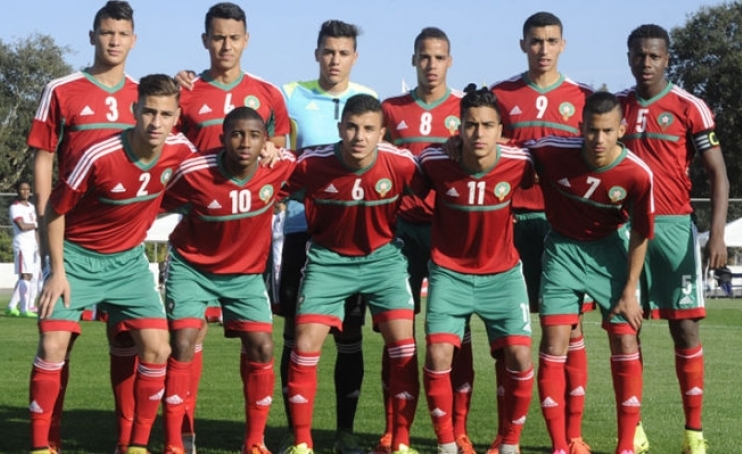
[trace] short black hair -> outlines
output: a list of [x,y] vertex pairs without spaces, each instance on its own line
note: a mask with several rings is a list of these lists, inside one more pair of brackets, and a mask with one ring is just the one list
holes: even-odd
[[439,28],[435,27],[425,27],[416,37],[414,43],[414,52],[417,52],[419,46],[424,40],[431,39],[435,39],[445,41],[447,44],[449,53],[450,55],[450,41],[448,37],[444,31]]
[[20,187],[24,184],[28,185],[29,187],[29,189],[31,189],[31,185],[30,184],[27,180],[23,179],[17,182],[15,186],[16,192],[20,192]]
[[548,12],[542,11],[534,14],[527,18],[523,25],[522,34],[525,39],[532,28],[537,28],[549,26],[559,26],[560,34],[563,33],[563,26],[561,21],[555,14]]
[[615,95],[607,91],[597,91],[586,98],[583,110],[583,119],[587,119],[591,115],[601,115],[611,112],[617,108],[620,116],[623,117],[623,110],[619,100]]
[[383,115],[380,101],[373,96],[366,94],[358,94],[348,98],[344,107],[341,119],[344,120],[351,115],[361,115],[370,112],[377,112]]
[[325,38],[327,37],[340,38],[351,38],[353,42],[354,51],[357,46],[357,38],[361,33],[359,29],[356,25],[351,24],[338,20],[328,20],[323,22],[319,31],[317,41],[317,50],[321,47]]
[[104,19],[125,20],[131,22],[134,29],[133,9],[127,1],[118,1],[112,0],[107,2],[104,6],[97,11],[93,23],[93,30],[97,30],[101,23]]
[[236,122],[242,120],[254,120],[259,121],[265,131],[265,121],[261,115],[257,111],[252,108],[244,106],[241,106],[234,109],[227,114],[223,121],[222,129],[224,133]]
[[180,89],[178,83],[170,76],[163,74],[153,74],[142,77],[139,82],[138,89],[138,99],[140,102],[145,98],[151,96],[175,96],[179,102],[180,96]]
[[502,118],[498,107],[496,98],[493,92],[486,87],[478,88],[476,84],[471,83],[464,88],[465,93],[460,102],[460,116],[463,118],[465,111],[471,108],[482,107],[490,107],[495,110],[499,119]]
[[232,19],[243,23],[247,28],[246,15],[243,9],[237,4],[229,2],[222,2],[216,4],[209,8],[205,17],[205,33],[209,34],[212,20],[216,18],[221,19]]
[[667,49],[670,50],[670,39],[668,31],[661,26],[654,24],[643,24],[632,31],[627,40],[627,46],[630,50],[635,40],[646,39],[660,39],[664,41]]

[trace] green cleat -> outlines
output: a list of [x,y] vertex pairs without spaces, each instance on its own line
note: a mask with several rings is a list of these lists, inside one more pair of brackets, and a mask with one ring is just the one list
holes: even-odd
[[13,317],[17,317],[20,316],[20,311],[16,308],[7,308],[5,312],[7,316]]
[[634,448],[635,454],[645,454],[649,453],[650,445],[648,439],[644,430],[642,422],[640,421],[636,428],[635,432],[634,441]]
[[410,447],[403,444],[400,444],[397,450],[393,451],[392,450],[392,454],[419,454],[419,452],[413,448]]
[[281,451],[281,454],[314,454],[313,449],[308,447],[307,443],[300,443],[302,444],[288,446],[288,447]]
[[706,454],[706,450],[708,446],[706,441],[703,437],[703,433],[700,431],[689,430],[685,430],[685,432],[682,450],[682,454]]

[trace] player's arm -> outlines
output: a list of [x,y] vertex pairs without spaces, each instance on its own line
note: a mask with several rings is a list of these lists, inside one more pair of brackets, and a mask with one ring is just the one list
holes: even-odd
[[50,315],[57,301],[62,297],[65,306],[69,306],[70,296],[70,287],[66,275],[64,267],[64,254],[63,249],[65,225],[65,215],[57,213],[49,204],[45,213],[46,225],[45,238],[44,240],[48,246],[48,250],[51,264],[51,274],[45,279],[44,284],[38,305],[39,318],[44,319]]
[[11,215],[13,223],[22,231],[27,231],[34,230],[38,227],[36,222],[26,222],[22,216],[17,216],[13,207],[15,206],[11,206]]
[[709,267],[713,269],[727,266],[727,251],[724,239],[724,234],[728,204],[729,190],[729,183],[725,163],[721,149],[716,141],[715,135],[713,131],[709,133],[703,133],[717,146],[701,152],[701,159],[710,183],[711,219],[709,237],[706,247]]
[[628,251],[628,268],[627,279],[620,300],[611,310],[611,316],[620,315],[625,318],[631,327],[638,331],[641,326],[643,315],[643,310],[637,298],[637,288],[644,263],[648,244],[648,238],[642,233],[637,230],[632,228],[630,235]]
[[174,78],[180,87],[189,90],[193,90],[193,82],[197,76],[193,70],[180,70],[174,77]]
[[36,205],[38,225],[40,232],[39,252],[42,259],[48,255],[48,247],[45,241],[44,229],[45,227],[45,220],[44,216],[48,202],[51,193],[54,158],[54,154],[46,150],[36,149],[34,160],[34,180],[33,184],[36,201]]

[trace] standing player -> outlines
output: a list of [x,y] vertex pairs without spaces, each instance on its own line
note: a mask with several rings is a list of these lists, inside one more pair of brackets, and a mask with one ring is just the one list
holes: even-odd
[[246,426],[243,454],[270,454],[263,441],[274,383],[271,309],[262,275],[266,265],[270,247],[271,219],[276,196],[293,169],[295,160],[291,153],[285,151],[280,162],[273,168],[259,166],[258,157],[267,139],[264,119],[254,109],[239,106],[226,115],[223,127],[223,150],[186,160],[175,173],[167,191],[163,205],[165,209],[184,209],[185,215],[170,237],[171,250],[166,287],[166,306],[171,327],[172,343],[188,353],[169,358],[164,401],[166,454],[180,454],[184,452],[181,431],[185,408],[184,399],[190,388],[191,362],[200,328],[205,324],[203,313],[208,302],[216,298],[222,306],[225,336],[241,338],[240,366],[245,402]]
[[704,102],[667,80],[665,74],[669,61],[670,36],[662,27],[648,23],[635,29],[628,38],[628,61],[637,86],[618,95],[624,106],[624,117],[627,128],[625,144],[650,165],[655,175],[658,219],[656,237],[649,247],[645,272],[651,315],[668,320],[669,329],[674,342],[676,371],[679,380],[685,417],[684,454],[706,453],[706,443],[703,438],[701,417],[704,382],[703,352],[699,331],[699,322],[705,315],[699,246],[696,240],[696,230],[691,217],[689,168],[695,152],[699,153],[710,182],[712,209],[710,233],[707,249],[710,269],[726,266],[727,253],[724,238],[729,186],[724,159],[714,130],[715,124],[712,113]]
[[[447,71],[451,66],[450,41],[443,30],[433,27],[426,27],[415,38],[412,62],[417,74],[417,87],[408,93],[385,100],[382,104],[387,135],[393,144],[410,150],[416,156],[433,144],[442,143],[458,132],[461,92],[448,87],[446,81]],[[397,237],[404,242],[403,251],[408,260],[408,272],[416,313],[420,311],[420,294],[423,281],[428,274],[428,264],[430,260],[430,235],[435,194],[432,190],[424,200],[411,195],[403,199],[397,225]],[[466,424],[470,404],[474,376],[471,347],[471,334],[467,327],[463,340],[454,357],[451,381],[454,391],[454,429],[456,442],[464,454],[473,454],[474,449],[467,435]],[[389,373],[388,354],[385,350],[382,362],[382,379],[387,420],[385,432],[373,452],[377,454],[385,454],[391,451],[391,430],[393,417],[388,389]]]
[[135,412],[128,454],[146,454],[150,431],[159,407],[159,398],[153,399],[164,391],[166,362],[170,352],[165,311],[154,284],[142,243],[157,214],[166,183],[182,160],[196,150],[184,137],[169,134],[179,115],[179,90],[174,80],[164,75],[151,75],[140,80],[138,100],[134,107],[136,126],[95,144],[86,150],[66,177],[60,179],[51,196],[46,215],[51,271],[39,300],[40,340],[30,379],[30,410],[33,453],[50,454],[49,434],[52,412],[60,389],[61,373],[72,336],[80,334],[79,322],[83,309],[91,304],[101,304],[108,312],[109,331],[116,333],[129,331],[135,343],[139,361],[134,388]]
[[303,191],[311,240],[299,295],[296,320],[296,338],[289,367],[288,398],[293,423],[294,445],[283,451],[288,454],[313,453],[313,444],[311,435],[312,415],[317,385],[317,368],[323,343],[331,329],[342,329],[346,297],[359,294],[367,301],[376,326],[382,334],[390,356],[390,392],[394,397],[395,423],[392,446],[394,453],[417,453],[409,445],[409,430],[414,418],[418,394],[416,350],[413,335],[414,302],[406,278],[407,262],[394,240],[394,224],[401,197],[416,175],[417,167],[411,154],[380,142],[384,135],[382,107],[374,96],[360,94],[352,97],[346,102],[339,126],[340,142],[301,150],[296,168],[289,182],[288,192]]
[[[95,50],[93,64],[89,68],[52,81],[45,88],[28,137],[28,145],[35,150],[34,171],[34,190],[41,230],[44,226],[43,218],[52,186],[53,164],[56,154],[60,178],[64,178],[88,146],[135,124],[131,105],[137,100],[137,84],[125,71],[126,58],[136,42],[132,7],[125,1],[108,1],[95,15],[89,39]],[[127,333],[118,338],[109,338],[110,352],[110,375],[116,406],[119,451],[123,451],[128,444],[134,412],[134,399],[133,390],[137,361],[136,350]],[[61,382],[61,388],[52,421],[49,444],[59,450],[61,442],[60,426],[62,409],[69,373],[69,358],[65,359]],[[42,259],[47,255],[46,246],[43,242],[39,245]],[[40,238],[46,237],[42,230]]]
[[29,202],[31,191],[29,183],[21,180],[17,185],[17,191],[18,199],[9,207],[9,215],[13,230],[13,239],[12,244],[14,255],[15,271],[18,276],[18,280],[6,312],[9,315],[36,318],[37,314],[31,310],[36,294],[32,279],[38,266],[39,259],[37,237],[37,217],[34,205]]
[[[523,25],[523,38],[520,42],[521,49],[528,57],[528,70],[507,80],[494,84],[491,88],[497,99],[503,122],[503,135],[521,144],[533,140],[552,135],[564,137],[578,136],[581,114],[585,98],[593,91],[589,87],[575,82],[560,73],[557,66],[558,60],[566,45],[562,24],[559,18],[549,12],[538,12],[529,17]],[[531,312],[538,312],[538,296],[544,236],[548,230],[548,223],[544,214],[544,204],[542,192],[539,185],[534,185],[530,190],[516,190],[513,199],[513,207],[516,213],[515,244],[520,254],[527,285]],[[582,441],[581,428],[587,381],[587,357],[581,328],[578,322],[572,333],[565,372],[568,380],[567,425],[568,436],[572,442],[571,454],[589,454],[589,447]],[[503,376],[503,366],[497,361],[496,367],[499,384]],[[497,439],[488,454],[496,454]]]
[[[368,88],[350,81],[350,73],[357,59],[357,37],[359,32],[356,26],[337,20],[328,20],[323,23],[320,29],[314,54],[319,66],[319,78],[311,81],[297,81],[282,86],[292,124],[291,147],[297,150],[307,147],[335,142],[339,140],[337,125],[347,100],[357,94],[366,94],[376,97],[376,93]],[[355,417],[364,371],[361,330],[365,313],[359,305],[359,300],[355,295],[347,300],[347,311],[342,332],[333,333],[337,349],[335,369],[336,427],[336,441],[333,449],[338,454],[364,454],[353,434]],[[284,403],[290,431],[292,424],[287,397],[289,363],[296,336],[294,320],[302,268],[306,261],[307,225],[303,204],[291,199],[287,206],[284,230],[284,241],[280,275],[278,313],[285,318],[283,336],[284,341],[280,367]]]
[[[568,389],[565,374],[571,327],[578,321],[585,293],[593,296],[603,315],[603,326],[608,334],[611,352],[611,369],[616,402],[618,429],[617,454],[634,453],[634,435],[639,418],[642,394],[642,371],[637,336],[642,320],[642,311],[637,296],[639,282],[648,242],[653,232],[652,174],[647,165],[617,141],[624,133],[621,107],[617,98],[608,92],[599,92],[587,98],[582,116],[583,138],[544,138],[531,147],[544,194],[547,217],[552,229],[545,240],[540,296],[540,315],[543,334],[539,354],[538,386],[542,410],[555,454],[572,453],[566,429],[564,407]],[[631,226],[627,248],[625,223],[630,220]]]
[[[213,5],[205,15],[205,31],[201,36],[203,45],[209,51],[210,67],[193,80],[180,73],[178,80],[189,89],[183,91],[181,101],[182,114],[180,126],[181,130],[194,144],[201,151],[219,148],[221,144],[222,122],[225,116],[236,107],[247,106],[257,111],[265,121],[269,138],[278,147],[285,146],[285,138],[290,129],[286,106],[278,88],[258,77],[243,71],[241,65],[241,57],[248,44],[249,36],[246,24],[246,14],[241,7],[233,3],[224,2]],[[203,325],[196,343],[195,355],[191,363],[191,387],[186,398],[187,416],[183,421],[183,436],[189,452],[195,452],[195,410],[197,402],[198,387],[203,367],[203,344],[207,331],[207,325]],[[173,356],[178,360],[184,360],[191,356],[187,349],[181,350],[177,343],[173,345]]]
[[[531,327],[526,288],[517,251],[512,244],[513,216],[511,202],[514,188],[533,184],[533,170],[527,150],[498,144],[502,128],[494,95],[486,88],[479,90],[472,84],[460,103],[462,148],[460,163],[455,163],[439,148],[428,148],[421,156],[421,165],[437,195],[436,205],[432,228],[432,256],[429,293],[426,315],[427,352],[424,373],[424,383],[430,412],[438,440],[438,452],[442,454],[457,454],[462,452],[461,445],[455,442],[452,413],[455,399],[451,384],[454,349],[459,348],[471,315],[476,314],[484,321],[492,351],[503,350],[507,376],[503,384],[507,396],[505,414],[506,427],[499,430],[504,434],[499,450],[502,454],[516,454],[531,399],[534,373],[531,358]],[[483,241],[482,232],[499,232],[488,236]]]

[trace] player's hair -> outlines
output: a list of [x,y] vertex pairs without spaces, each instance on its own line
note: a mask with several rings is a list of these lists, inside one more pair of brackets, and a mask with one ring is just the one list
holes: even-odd
[[151,96],[174,96],[179,102],[180,96],[180,89],[178,83],[170,76],[162,74],[153,74],[142,77],[139,82],[138,89],[138,99],[140,102],[145,98]]
[[619,115],[623,118],[623,111],[620,102],[616,96],[610,92],[606,91],[597,91],[586,98],[583,110],[583,120],[594,114],[600,115],[608,113],[618,109]]
[[230,19],[235,20],[244,24],[246,30],[247,24],[245,11],[237,4],[229,2],[222,2],[216,4],[209,8],[205,17],[205,33],[209,33],[211,26],[212,19],[218,18],[219,19]]
[[664,41],[667,49],[669,50],[670,46],[670,39],[668,31],[661,26],[654,24],[645,24],[638,27],[631,32],[627,40],[627,46],[630,50],[635,40],[644,39],[660,39]]
[[257,111],[252,108],[244,106],[240,106],[229,112],[224,119],[222,127],[224,133],[235,124],[234,123],[241,120],[257,120],[262,126],[265,130],[265,122],[262,116]]
[[523,38],[526,38],[529,32],[533,28],[537,28],[549,26],[558,26],[561,34],[563,31],[563,26],[561,20],[555,15],[549,12],[541,11],[534,14],[527,18],[523,25]]
[[355,51],[357,44],[357,38],[361,33],[359,29],[356,25],[333,19],[332,20],[328,20],[322,23],[317,40],[317,46],[318,50],[322,46],[323,42],[326,37],[339,38],[351,38],[353,41],[353,46]]
[[104,19],[125,20],[131,22],[133,29],[134,27],[133,10],[127,1],[120,1],[110,0],[101,8],[95,14],[93,24],[93,30],[97,30],[101,23]]
[[21,185],[25,184],[29,185],[29,189],[31,187],[30,182],[24,179],[22,179],[18,181],[17,182],[15,186],[16,192],[19,192],[20,190]]
[[424,40],[431,39],[435,39],[444,41],[447,43],[449,54],[450,52],[450,41],[448,37],[444,31],[439,28],[435,27],[425,27],[416,37],[414,43],[414,52],[417,52],[419,46]]
[[464,88],[465,93],[460,102],[460,115],[463,117],[465,111],[470,108],[481,107],[489,107],[495,110],[499,119],[501,119],[500,113],[494,93],[485,86],[478,89],[477,84],[471,83]]
[[381,104],[378,99],[373,96],[366,94],[358,94],[348,98],[344,107],[341,119],[344,120],[351,115],[361,115],[370,112],[377,112],[383,115],[382,112]]

